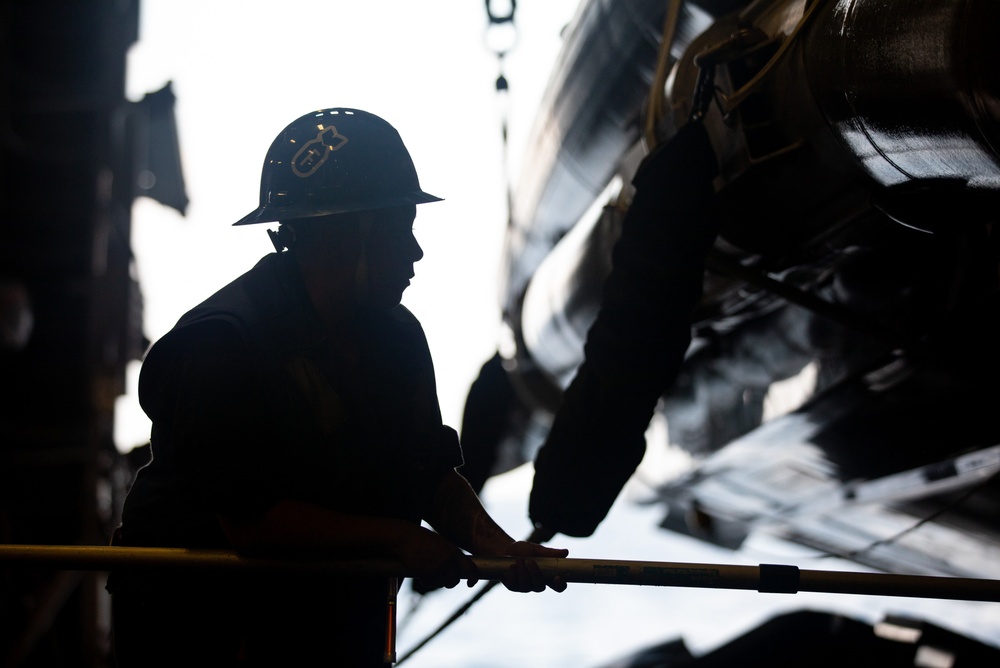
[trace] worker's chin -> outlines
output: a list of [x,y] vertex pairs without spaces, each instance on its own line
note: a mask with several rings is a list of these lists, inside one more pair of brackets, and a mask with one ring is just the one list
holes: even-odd
[[369,307],[378,310],[388,310],[394,308],[400,304],[402,300],[402,291],[394,291],[385,293],[372,295],[369,300]]

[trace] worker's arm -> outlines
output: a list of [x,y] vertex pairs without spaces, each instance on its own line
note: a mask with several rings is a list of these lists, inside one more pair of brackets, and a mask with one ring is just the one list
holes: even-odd
[[546,581],[532,558],[566,557],[569,550],[552,548],[530,542],[515,540],[504,531],[486,511],[470,485],[457,471],[451,471],[443,475],[435,491],[426,519],[437,531],[474,555],[524,557],[516,562],[503,582],[506,587],[514,591],[543,591],[547,586],[557,591],[563,591],[567,584],[560,579]]
[[252,520],[238,520],[220,516],[219,521],[232,546],[239,552],[246,554],[264,554],[273,553],[350,558],[378,557],[398,559],[407,571],[433,587],[453,587],[462,579],[468,580],[471,587],[477,580],[477,570],[472,560],[450,541],[430,530],[400,519],[354,515],[295,500],[284,500],[275,504],[262,515]]

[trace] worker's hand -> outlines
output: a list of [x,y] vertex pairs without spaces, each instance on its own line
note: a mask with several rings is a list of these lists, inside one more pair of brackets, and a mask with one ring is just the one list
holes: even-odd
[[530,535],[527,540],[534,543],[545,543],[551,540],[555,536],[557,532],[545,526],[540,523],[536,523]]
[[422,527],[416,527],[416,531],[403,543],[400,552],[400,558],[404,567],[418,579],[422,588],[429,590],[441,587],[454,588],[462,579],[466,579],[470,588],[478,582],[478,570],[472,559],[450,541],[434,532]]
[[563,592],[567,587],[567,582],[560,576],[547,576],[542,572],[534,558],[565,558],[568,554],[568,549],[560,549],[547,547],[536,543],[525,541],[515,541],[508,547],[506,556],[519,557],[508,569],[501,581],[508,590],[519,592],[543,592],[547,587],[557,592]]

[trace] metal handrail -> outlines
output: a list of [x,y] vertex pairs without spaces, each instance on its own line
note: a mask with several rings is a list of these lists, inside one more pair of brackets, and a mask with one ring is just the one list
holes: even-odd
[[[566,582],[602,584],[756,590],[765,593],[783,593],[812,592],[1000,602],[1000,580],[901,574],[808,570],[789,565],[763,564],[756,566],[697,563],[559,558],[535,558],[545,578],[561,577]],[[61,570],[111,570],[117,568],[163,568],[209,570],[252,573],[298,572],[345,576],[413,577],[401,563],[387,559],[299,559],[243,556],[231,551],[199,550],[180,548],[6,544],[0,546],[0,563],[21,566],[43,566]],[[500,581],[518,559],[511,557],[472,557],[481,580]]]

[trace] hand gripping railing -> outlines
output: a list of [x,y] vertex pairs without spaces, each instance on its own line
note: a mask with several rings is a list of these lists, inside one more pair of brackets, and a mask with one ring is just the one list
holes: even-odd
[[[800,591],[1000,602],[1000,580],[856,572],[804,570],[795,566],[764,564],[756,566],[638,561],[554,558],[536,558],[536,562],[546,578],[581,583],[754,590],[765,593],[796,593]],[[336,577],[383,576],[389,578],[388,615],[385,659],[388,664],[395,663],[395,589],[399,578],[413,576],[399,562],[382,559],[300,559],[248,557],[233,552],[171,548],[0,544],[0,564],[68,570],[112,570],[116,568],[140,568],[214,570],[252,574],[280,573],[313,573]],[[488,581],[487,586],[428,637],[399,660],[400,664],[438,634],[502,579],[517,558],[474,558],[480,580]]]
[[[648,561],[554,558],[535,558],[542,572],[548,578],[562,577],[563,581],[582,583],[754,590],[767,593],[796,593],[801,591],[1000,602],[1000,580],[897,574],[808,570],[794,566],[764,564],[756,566]],[[213,570],[236,572],[308,572],[350,577],[359,575],[412,577],[399,562],[383,559],[304,559],[252,557],[239,555],[234,552],[175,548],[0,544],[0,564],[14,564],[65,570],[110,570],[118,567]],[[473,557],[481,580],[499,581],[517,559],[508,557]]]

